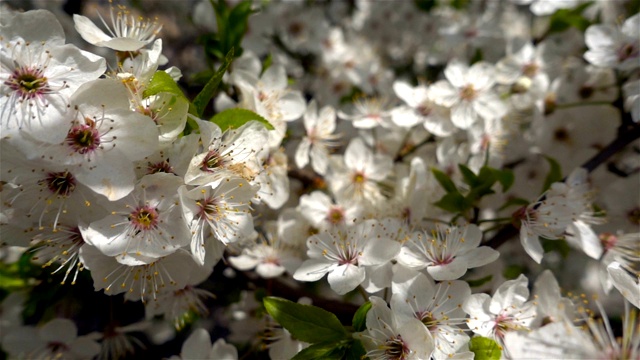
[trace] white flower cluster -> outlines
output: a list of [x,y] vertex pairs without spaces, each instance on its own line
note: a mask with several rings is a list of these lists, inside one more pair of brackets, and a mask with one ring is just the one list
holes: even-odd
[[[570,262],[595,264],[597,287],[608,293],[614,286],[633,307],[640,307],[640,164],[634,151],[621,151],[609,167],[623,177],[581,166],[624,132],[640,132],[640,13],[619,24],[591,24],[584,33],[535,34],[519,25],[528,9],[538,17],[577,7],[580,1],[507,0],[470,5],[466,13],[444,3],[427,12],[417,13],[415,2],[356,1],[350,10],[346,3],[274,2],[251,17],[242,55],[235,60],[214,103],[216,114],[229,109],[246,109],[254,118],[234,128],[198,117],[187,97],[166,87],[156,91],[158,77],[176,86],[183,73],[176,67],[160,70],[168,63],[159,34],[161,23],[134,15],[124,6],[112,6],[107,33],[85,16],[73,15],[75,29],[87,43],[114,50],[117,63],[107,68],[107,59],[65,43],[65,32],[54,14],[43,9],[17,13],[4,8],[0,26],[0,152],[1,239],[3,248],[31,249],[34,259],[64,283],[75,283],[81,271],[90,271],[94,290],[144,303],[147,324],[160,315],[180,326],[186,311],[204,316],[210,292],[198,287],[223,263],[258,279],[285,279],[295,288],[325,278],[335,296],[359,290],[372,305],[366,316],[366,330],[354,333],[370,359],[472,359],[471,335],[494,339],[507,358],[553,357],[640,358],[640,336],[630,307],[622,343],[611,339],[611,328],[595,322],[586,306],[561,295],[558,280],[570,283],[580,276],[546,247],[568,243]],[[10,311],[25,301],[10,295],[1,305],[9,320],[0,322],[2,348],[14,357],[110,358],[134,351],[127,327],[79,336],[72,320],[55,318],[36,330]],[[212,344],[208,331],[199,328],[184,344],[180,358],[238,359],[238,350],[221,339]],[[272,358],[290,358],[308,345],[262,321],[234,333],[269,329]],[[210,0],[197,4],[193,21],[205,29],[216,21]],[[508,226],[523,245],[497,250],[494,240]],[[481,184],[503,168],[516,180],[495,180],[485,189]],[[525,272],[538,277],[531,297]],[[236,310],[237,323],[256,315]],[[569,176],[551,176],[558,166]],[[524,270],[513,276],[505,275],[517,266]],[[425,69],[442,71],[442,76],[430,76]],[[610,220],[606,225],[601,209],[607,210]],[[574,322],[579,315],[586,326]]]

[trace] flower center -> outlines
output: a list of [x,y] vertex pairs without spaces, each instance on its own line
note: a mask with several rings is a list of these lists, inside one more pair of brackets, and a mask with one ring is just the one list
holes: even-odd
[[147,166],[147,174],[164,173],[166,173],[175,174],[174,170],[170,163],[169,164],[169,159],[167,159],[157,163],[151,163],[149,162]]
[[75,189],[76,185],[75,179],[72,174],[67,171],[61,172],[48,173],[46,179],[41,181],[41,183],[44,183],[51,192],[58,195],[66,197],[70,195]]
[[474,87],[474,86],[470,84],[463,87],[460,91],[460,96],[462,100],[469,101],[470,101],[476,98],[477,92]]
[[637,48],[634,44],[630,43],[626,44],[624,44],[618,51],[617,53],[619,62],[622,62],[628,60],[628,59],[638,57],[640,54],[640,49]]
[[331,208],[329,212],[327,219],[330,223],[335,225],[336,224],[342,223],[344,220],[344,211],[340,208]]
[[522,73],[526,76],[530,78],[535,76],[538,73],[539,67],[537,64],[533,63],[529,63],[529,64],[524,65],[522,69]]
[[156,209],[150,206],[147,205],[136,208],[129,216],[129,219],[133,224],[137,231],[156,229],[159,220],[159,215]]
[[75,152],[83,155],[91,152],[98,148],[100,144],[100,135],[98,131],[95,127],[95,122],[89,118],[85,118],[86,123],[84,124],[77,125],[71,128],[67,135],[65,141]]
[[203,198],[196,202],[196,204],[199,208],[198,216],[201,218],[209,218],[220,213],[219,204],[213,196],[208,198]]
[[361,172],[356,172],[353,176],[353,183],[357,184],[361,184],[365,182],[366,180],[366,179],[365,175]]
[[206,155],[202,161],[200,169],[205,172],[213,172],[216,168],[224,167],[224,161],[219,153],[215,150],[210,150]]
[[15,69],[9,78],[3,83],[13,90],[16,91],[23,100],[27,99],[31,99],[39,95],[50,92],[47,81],[47,79],[43,74],[42,70],[27,66]]
[[387,359],[394,359],[400,360],[407,359],[411,351],[402,339],[401,335],[397,335],[389,339],[384,343],[385,353]]

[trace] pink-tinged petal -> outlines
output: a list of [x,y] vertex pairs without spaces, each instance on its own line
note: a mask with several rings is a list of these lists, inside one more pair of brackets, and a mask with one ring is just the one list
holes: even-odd
[[263,74],[260,80],[259,84],[263,84],[262,85],[266,91],[274,91],[284,90],[287,86],[287,77],[286,72],[284,67],[280,65],[273,65],[266,70]]
[[451,120],[455,126],[461,129],[467,129],[477,122],[478,118],[478,115],[474,108],[473,103],[465,101],[459,103],[452,107],[451,112]]
[[376,237],[372,237],[367,240],[365,247],[362,252],[362,256],[359,257],[359,263],[363,265],[380,265],[389,261],[395,257],[399,253],[401,246],[399,242]]
[[493,262],[498,259],[501,253],[491,248],[486,246],[482,246],[455,258],[465,263],[467,268],[473,268],[483,266]]
[[522,306],[526,302],[529,297],[528,280],[522,273],[517,279],[505,281],[495,292],[490,304],[489,308],[492,314],[498,314],[502,311],[509,308]]
[[335,268],[335,264],[333,264],[323,260],[310,259],[303,262],[301,266],[297,269],[293,276],[294,280],[302,281],[311,282],[320,280],[325,274]]
[[113,149],[105,154],[100,160],[99,166],[92,168],[85,166],[80,167],[76,175],[77,180],[85,185],[95,192],[105,196],[111,201],[118,200],[126,196],[133,191],[135,182],[135,174],[132,163],[127,161],[123,162],[122,159],[123,155],[117,149]]
[[635,39],[636,43],[639,41],[640,35],[640,13],[627,19],[624,23],[621,28],[621,32],[628,37],[632,39]]
[[460,100],[460,98],[458,90],[445,80],[440,80],[430,86],[429,90],[434,102],[442,106],[446,107],[450,107]]
[[345,264],[337,267],[328,274],[328,282],[333,290],[340,295],[344,295],[348,292],[353,290],[364,281],[366,274],[364,268],[349,264]]
[[262,277],[266,279],[278,277],[284,273],[286,269],[282,266],[276,264],[270,263],[259,263],[256,268],[256,272]]
[[467,268],[465,263],[457,258],[454,258],[452,262],[448,264],[444,265],[427,266],[427,271],[436,281],[453,280],[457,279],[461,277],[467,272]]
[[468,84],[473,84],[474,88],[480,91],[487,90],[492,87],[495,82],[495,71],[493,65],[485,62],[479,62],[472,65],[469,71],[466,79]]
[[638,277],[624,269],[619,262],[612,262],[607,268],[608,273],[611,278],[613,284],[618,291],[632,304],[636,307],[640,309],[640,285]]
[[412,350],[411,359],[429,359],[435,348],[433,337],[427,328],[418,319],[410,318],[398,328],[398,332],[402,339],[406,344],[408,348]]
[[450,61],[444,71],[445,76],[454,87],[458,88],[462,88],[468,83],[467,78],[467,74],[469,70],[468,65],[456,60],[452,60],[454,61]]
[[616,44],[616,40],[618,37],[618,29],[612,25],[607,24],[605,25],[595,25],[591,26],[586,30],[585,35],[585,42],[589,49],[593,50],[605,48],[615,48]]
[[281,116],[282,114],[282,120],[287,121],[292,121],[297,119],[301,117],[304,113],[306,109],[306,104],[304,99],[302,95],[299,91],[292,91],[286,93],[280,97],[278,102],[280,106]]
[[74,14],[73,16],[74,26],[83,39],[89,43],[95,45],[101,42],[108,41],[112,38],[99,28],[88,18],[82,15]]
[[307,137],[304,137],[301,141],[297,149],[295,154],[295,158],[296,166],[301,169],[305,167],[309,162],[309,155],[311,143]]
[[239,270],[244,271],[250,270],[256,267],[260,261],[258,258],[244,254],[237,256],[229,257],[228,260],[231,265]]
[[537,235],[533,233],[528,231],[527,227],[523,223],[520,232],[520,239],[523,246],[528,255],[532,257],[532,259],[540,264],[544,254],[544,250]]

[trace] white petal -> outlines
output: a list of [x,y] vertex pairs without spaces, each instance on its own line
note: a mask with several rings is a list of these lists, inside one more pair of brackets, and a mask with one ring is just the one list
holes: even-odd
[[364,268],[348,264],[337,266],[328,276],[328,281],[332,289],[338,294],[343,295],[353,290],[364,281],[366,274]]

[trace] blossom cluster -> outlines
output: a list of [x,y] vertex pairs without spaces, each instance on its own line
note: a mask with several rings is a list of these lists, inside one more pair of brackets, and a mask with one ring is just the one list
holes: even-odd
[[[161,20],[145,18],[123,5],[109,4],[108,13],[65,16],[42,9],[21,12],[1,3],[0,191],[1,275],[7,279],[14,266],[41,266],[44,274],[1,289],[0,344],[10,358],[120,358],[144,349],[135,332],[159,347],[175,336],[185,338],[179,359],[237,359],[240,351],[257,352],[267,349],[271,359],[309,358],[328,346],[325,358],[341,358],[347,352],[372,359],[471,359],[483,350],[508,358],[640,358],[640,186],[640,14],[626,13],[620,4],[606,1],[552,0],[352,2],[232,2],[202,0],[188,14],[199,32],[218,36],[199,54],[220,68],[200,61],[207,78],[195,99],[181,89],[198,82],[191,69],[172,66],[172,50],[163,43]],[[78,287],[90,282],[95,292],[141,306],[121,324],[94,308],[91,313],[101,321],[86,320],[79,310],[28,319],[24,310],[37,296],[36,286]],[[332,302],[354,322],[351,330],[338,329],[336,338],[308,334],[304,327],[322,320],[304,311]],[[248,283],[239,300],[212,307],[218,294],[208,286],[222,279]],[[293,299],[284,317],[255,284],[265,284],[263,292]],[[217,52],[234,36],[230,29],[244,21],[247,27],[227,54]],[[613,334],[606,313],[624,317],[623,331]],[[210,320],[230,334],[210,336]],[[582,292],[602,293],[595,302]],[[311,324],[299,326],[296,313]]]

